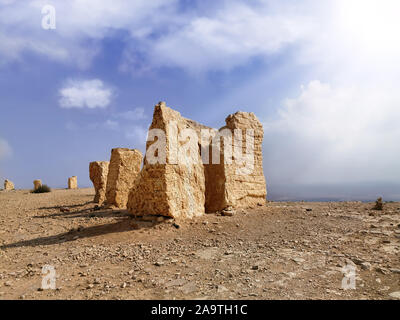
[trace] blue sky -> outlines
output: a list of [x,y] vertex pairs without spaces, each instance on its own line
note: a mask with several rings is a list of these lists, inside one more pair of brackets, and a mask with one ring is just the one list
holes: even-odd
[[[281,196],[311,198],[316,186],[326,186],[326,192],[318,192],[318,197],[330,196],[361,198],[367,185],[370,198],[383,192],[393,199],[400,198],[400,182],[399,147],[400,93],[398,89],[400,70],[400,47],[398,40],[400,4],[394,0],[379,1],[375,0],[300,1],[199,1],[157,0],[111,1],[26,1],[0,0],[0,179],[10,178],[18,188],[30,188],[33,180],[38,178],[53,187],[66,187],[68,176],[77,175],[80,186],[89,186],[88,165],[91,160],[107,160],[113,147],[143,148],[154,105],[159,101],[165,101],[184,116],[214,127],[222,126],[227,115],[239,110],[255,112],[264,125],[264,169],[270,194],[277,199]],[[56,9],[56,29],[42,29],[42,7],[49,4]]]

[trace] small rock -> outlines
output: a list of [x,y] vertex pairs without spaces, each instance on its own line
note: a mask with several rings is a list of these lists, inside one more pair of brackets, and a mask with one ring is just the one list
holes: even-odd
[[400,291],[396,291],[398,292],[393,292],[389,294],[389,296],[396,299],[400,299]]
[[66,212],[70,212],[70,209],[66,207],[61,207],[59,208],[60,212],[64,212],[62,213]]
[[389,273],[389,270],[386,269],[382,267],[378,267],[375,269],[378,273],[379,272],[385,275]]
[[233,216],[235,213],[234,209],[230,206],[228,206],[228,207],[221,211],[221,215],[226,216]]
[[306,261],[304,259],[300,258],[294,258],[291,260],[298,264],[304,263]]
[[353,264],[359,265],[361,266],[364,262],[362,259],[356,258],[352,258],[351,260],[355,263]]
[[165,284],[166,289],[167,288],[176,286],[180,286],[184,285],[187,281],[184,279],[173,279],[175,280],[171,280]]
[[400,274],[400,269],[394,268],[393,268],[388,269],[393,273]]
[[359,265],[361,265],[361,269],[364,270],[370,270],[371,268],[371,264],[368,262],[364,262]]

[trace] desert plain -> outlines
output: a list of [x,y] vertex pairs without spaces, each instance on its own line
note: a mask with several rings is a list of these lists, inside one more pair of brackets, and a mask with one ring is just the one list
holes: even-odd
[[[348,202],[269,202],[251,209],[237,209],[228,215],[217,212],[190,219],[177,220],[154,216],[135,216],[125,210],[106,208],[93,203],[94,188],[71,189],[54,189],[51,193],[34,194],[27,190],[0,191],[0,299],[400,299],[400,203],[385,203],[382,211],[373,210],[374,203]],[[55,289],[42,289],[43,269],[45,265],[55,268]],[[355,286],[347,289],[342,285],[347,282],[344,268],[351,266],[355,271]]]

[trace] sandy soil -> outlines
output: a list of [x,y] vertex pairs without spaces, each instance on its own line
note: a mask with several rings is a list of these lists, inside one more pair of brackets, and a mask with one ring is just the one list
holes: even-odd
[[[132,217],[124,211],[98,208],[92,202],[94,189],[56,190],[47,194],[32,194],[27,191],[0,191],[0,299],[381,299],[395,299],[400,296],[400,203],[386,204],[383,212],[371,210],[374,205],[354,202],[335,203],[273,202],[265,206],[250,210],[238,210],[233,217],[210,214],[191,221],[147,221]],[[56,289],[41,290],[43,265],[53,265],[56,272]],[[354,265],[356,272],[356,289],[342,290],[343,269],[347,265]]]

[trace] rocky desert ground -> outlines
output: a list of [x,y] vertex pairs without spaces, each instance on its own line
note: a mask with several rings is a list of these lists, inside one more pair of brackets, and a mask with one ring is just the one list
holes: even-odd
[[[162,218],[134,217],[126,211],[98,207],[93,203],[94,189],[54,190],[50,193],[32,194],[28,190],[0,191],[0,299],[400,299],[400,203],[386,203],[383,211],[372,210],[374,203],[348,202],[311,203],[307,202],[271,202],[253,209],[239,209],[228,216],[217,213],[182,221]],[[56,289],[42,290],[42,267],[52,265],[56,273]],[[343,266],[352,266],[356,269],[355,289],[342,289]]]

